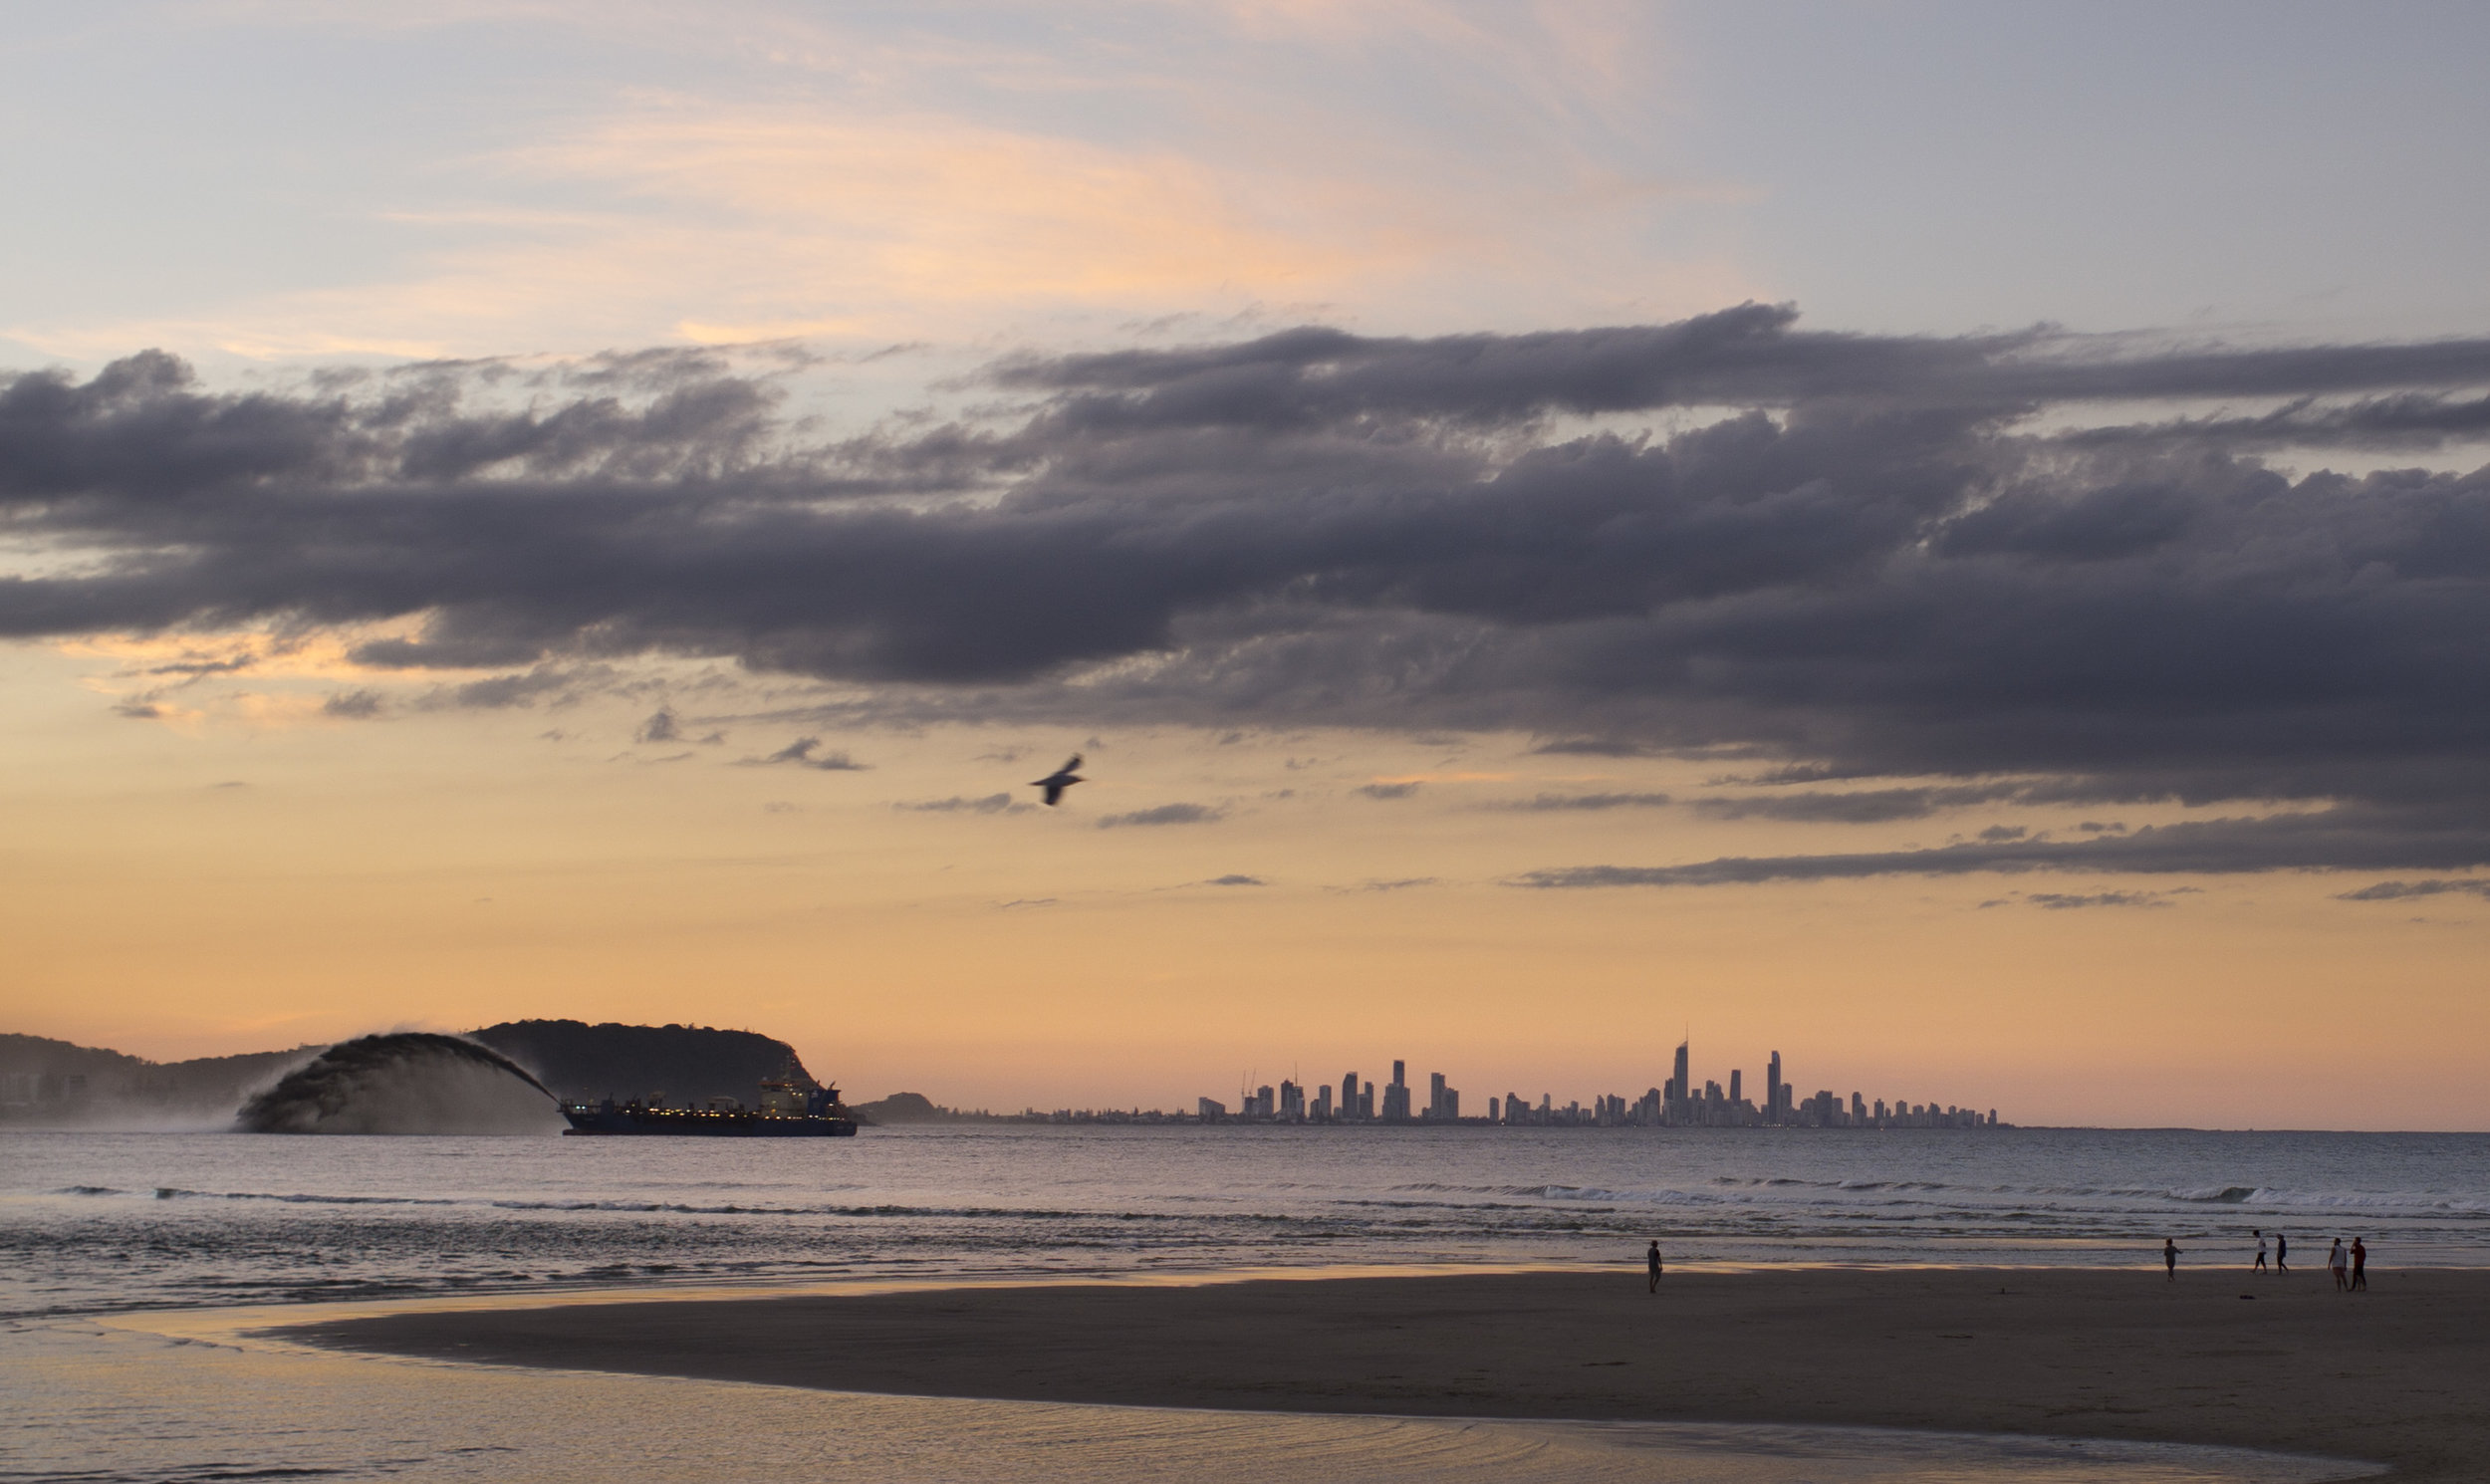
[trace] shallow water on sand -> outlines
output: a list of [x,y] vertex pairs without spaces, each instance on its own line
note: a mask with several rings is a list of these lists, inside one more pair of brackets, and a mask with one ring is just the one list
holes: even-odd
[[1656,1236],[1672,1263],[2155,1264],[2165,1234],[2186,1251],[2184,1266],[2246,1265],[2256,1229],[2289,1231],[2297,1264],[2315,1271],[2332,1236],[2363,1235],[2378,1266],[2490,1265],[2490,1136],[2060,1130],[1925,1131],[1067,1126],[1005,1125],[868,1130],[856,1139],[776,1140],[273,1136],[218,1133],[0,1133],[0,1315],[603,1287],[879,1278],[1207,1272],[1357,1264],[1639,1264],[1642,1243]]
[[487,1480],[508,1484],[658,1480],[780,1484],[791,1478],[871,1480],[882,1484],[1008,1479],[1020,1484],[1090,1484],[1223,1478],[1601,1484],[2292,1484],[2357,1476],[2344,1465],[2224,1449],[1825,1429],[1318,1416],[876,1396],[665,1378],[453,1366],[303,1352],[179,1324],[152,1330],[55,1319],[0,1330],[0,1393],[11,1398],[0,1479],[171,1484],[269,1478]]

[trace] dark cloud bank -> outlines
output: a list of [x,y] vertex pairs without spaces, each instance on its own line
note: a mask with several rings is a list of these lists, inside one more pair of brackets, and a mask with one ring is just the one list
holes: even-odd
[[[0,579],[0,635],[399,623],[360,657],[397,670],[507,668],[512,680],[653,652],[709,656],[859,686],[863,714],[1535,730],[1566,750],[1627,754],[1703,748],[1782,767],[1780,786],[1695,807],[1773,819],[1878,821],[1976,802],[2217,805],[2226,818],[2069,839],[1989,839],[1929,851],[1541,871],[1532,884],[1696,883],[1920,871],[2467,870],[2490,859],[2490,471],[2285,475],[2263,461],[2284,450],[2298,467],[2439,449],[2489,429],[2490,341],[2189,350],[2035,333],[1950,339],[1810,333],[1784,308],[1749,306],[1669,326],[1397,341],[1313,329],[1198,350],[1011,360],[986,374],[1012,412],[804,445],[777,419],[771,386],[691,352],[606,359],[518,390],[505,367],[438,366],[324,380],[295,393],[218,393],[151,352],[82,381],[46,371],[0,379],[0,508],[15,543],[76,559],[48,575]],[[1651,440],[1567,432],[1588,415],[1672,413],[1693,430]],[[791,749],[779,761],[834,768],[845,760]],[[359,691],[337,713],[382,709]]]

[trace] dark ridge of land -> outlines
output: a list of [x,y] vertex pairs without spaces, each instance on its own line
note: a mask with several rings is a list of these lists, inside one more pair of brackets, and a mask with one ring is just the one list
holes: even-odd
[[1655,1298],[1639,1272],[1276,1280],[1183,1287],[1092,1285],[404,1313],[288,1329],[286,1336],[325,1346],[447,1360],[944,1396],[1297,1411],[1862,1425],[2220,1444],[2390,1463],[2395,1481],[2476,1481],[2490,1475],[2490,1271],[2378,1272],[2369,1294],[2336,1295],[2323,1269],[2265,1278],[2233,1271],[2142,1271],[1840,1269],[1668,1274]]
[[[800,1085],[813,1081],[789,1043],[757,1033],[684,1025],[644,1026],[563,1020],[505,1022],[463,1034],[464,1038],[488,1047],[527,1069],[564,1101],[627,1100],[661,1093],[675,1104],[697,1104],[722,1095],[752,1105],[760,1082],[792,1067]],[[0,1124],[47,1126],[115,1125],[155,1118],[214,1121],[231,1117],[246,1099],[331,1048],[313,1044],[285,1051],[159,1063],[120,1052],[32,1036],[0,1033],[0,1073],[28,1080],[0,1104]]]
[[696,1104],[713,1097],[732,1097],[749,1106],[756,1101],[758,1084],[792,1066],[799,1084],[812,1086],[812,1078],[788,1043],[756,1032],[681,1025],[649,1026],[558,1020],[505,1022],[466,1033],[464,1038],[482,1044],[532,1071],[560,1100],[593,1102],[611,1096],[622,1102],[661,1093],[674,1104]]
[[9,1102],[0,1105],[0,1123],[44,1125],[148,1117],[207,1120],[228,1116],[248,1095],[320,1053],[320,1046],[160,1063],[108,1049],[19,1034],[0,1034],[0,1073],[29,1080]]

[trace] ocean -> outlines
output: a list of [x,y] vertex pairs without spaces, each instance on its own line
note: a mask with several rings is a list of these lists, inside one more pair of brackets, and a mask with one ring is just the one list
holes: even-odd
[[1933,1480],[2203,1480],[2317,1478],[2268,1461],[2244,1472],[2206,1451],[1860,1437],[1793,1431],[1273,1417],[848,1396],[704,1382],[505,1372],[312,1354],[248,1340],[246,1331],[327,1306],[605,1290],[685,1291],[1005,1278],[1224,1276],[1263,1270],[1608,1265],[1632,1274],[1655,1237],[1672,1265],[1876,1264],[2149,1266],[2173,1237],[2187,1266],[2247,1264],[2259,1229],[2289,1234],[2295,1266],[2318,1268],[2333,1236],[2363,1236],[2375,1266],[2490,1266],[2490,1135],[2067,1130],[1860,1131],[981,1124],[872,1129],[854,1139],[764,1140],[311,1136],[18,1131],[0,1134],[0,1386],[17,1414],[0,1479],[198,1480],[272,1476],[775,1479],[797,1470],[900,1481],[987,1477],[1002,1458],[1021,1479],[1178,1478],[1345,1469],[1367,1479]]
[[2490,1135],[2004,1129],[1989,1131],[996,1124],[868,1129],[856,1139],[737,1140],[22,1132],[0,1135],[0,1315],[25,1317],[184,1305],[269,1304],[607,1287],[1478,1263],[1638,1266],[1649,1238],[1678,1264],[2148,1265],[2172,1236],[2193,1264],[2247,1262],[2258,1230],[2288,1233],[2295,1262],[2316,1267],[2332,1236],[2363,1236],[2377,1266],[2490,1266]]

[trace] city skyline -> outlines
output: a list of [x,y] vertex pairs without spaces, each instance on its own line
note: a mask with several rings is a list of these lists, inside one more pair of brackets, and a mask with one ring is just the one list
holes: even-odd
[[1888,1127],[2002,1127],[1997,1110],[1903,1099],[1870,1101],[1855,1089],[1845,1101],[1829,1088],[1801,1099],[1785,1076],[1782,1055],[1777,1049],[1768,1053],[1764,1104],[1743,1098],[1743,1068],[1730,1068],[1727,1085],[1709,1078],[1696,1090],[1691,1070],[1691,1037],[1675,1047],[1671,1076],[1629,1103],[1623,1094],[1597,1094],[1587,1111],[1578,1098],[1558,1109],[1553,1093],[1543,1092],[1535,1105],[1516,1092],[1488,1098],[1483,1113],[1461,1113],[1461,1095],[1442,1072],[1430,1072],[1426,1104],[1414,1105],[1403,1059],[1392,1060],[1390,1081],[1380,1087],[1352,1070],[1336,1084],[1316,1084],[1310,1102],[1306,1089],[1293,1079],[1243,1092],[1236,1110],[1206,1096],[1195,1099],[1195,1116],[1202,1121],[1568,1126],[1883,1128]]

